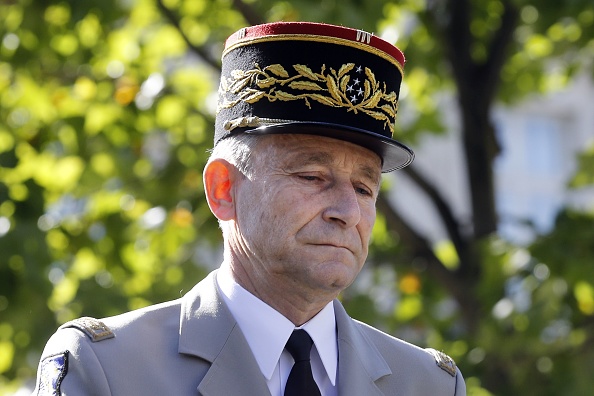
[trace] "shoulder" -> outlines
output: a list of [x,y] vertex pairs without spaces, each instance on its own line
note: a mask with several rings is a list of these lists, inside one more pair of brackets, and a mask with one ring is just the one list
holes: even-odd
[[105,383],[101,367],[97,365],[96,355],[91,344],[95,343],[106,342],[114,337],[113,332],[101,321],[91,318],[81,318],[62,325],[49,339],[42,354],[37,373],[37,377],[35,395],[59,394],[66,389],[82,390],[83,386],[79,380],[84,375],[77,375],[77,368],[81,366],[74,361],[85,362],[85,366],[94,373],[93,378],[93,389],[104,389]]
[[63,324],[49,339],[42,354],[37,373],[36,394],[75,394],[79,395],[94,394],[108,394],[118,388],[118,394],[130,394],[129,390],[130,384],[141,384],[142,389],[147,389],[143,394],[150,394],[155,383],[146,379],[146,372],[167,372],[169,377],[173,378],[182,370],[190,368],[195,371],[203,369],[202,361],[197,360],[191,364],[179,352],[181,324],[186,316],[195,314],[191,309],[200,309],[202,299],[214,293],[205,286],[196,287],[179,299],[108,317],[98,319],[87,317],[79,318]]
[[[140,309],[130,311],[117,315],[98,319],[87,317],[79,318],[62,324],[51,337],[46,345],[42,358],[67,349],[71,351],[81,349],[80,345],[86,345],[93,350],[111,352],[112,348],[118,356],[137,349],[142,349],[147,345],[162,344],[167,339],[179,336],[180,321],[184,304],[191,305],[196,302],[199,304],[201,288],[196,286],[184,296],[178,299],[148,306]],[[166,345],[171,345],[167,341]]]
[[179,303],[173,302],[148,307],[116,316],[99,319],[84,317],[67,322],[60,326],[47,342],[41,357],[37,373],[36,394],[59,394],[65,387],[79,394],[86,394],[83,390],[93,383],[93,389],[107,389],[109,386],[106,372],[117,366],[119,362],[126,362],[128,358],[142,353],[151,342],[167,333],[177,334],[179,323]]
[[460,372],[454,360],[444,353],[431,348],[421,348],[415,345],[390,335],[364,323],[353,320],[360,330],[375,346],[395,374],[397,372],[405,372],[409,378],[426,382],[423,386],[432,386],[438,389],[444,389],[449,388],[455,391],[451,394],[461,395],[465,394],[464,381]]
[[424,349],[396,337],[390,335],[365,323],[354,320],[362,332],[377,346],[380,351],[384,351],[389,355],[397,352],[424,362],[428,362],[442,369],[452,376],[455,376],[456,366],[454,361],[444,353],[430,348]]
[[112,330],[100,320],[89,317],[82,317],[68,322],[59,327],[59,330],[70,328],[76,329],[89,338],[90,341],[97,342],[115,337]]
[[146,337],[153,337],[162,332],[170,329],[179,326],[180,304],[178,299],[174,301],[153,305],[114,316],[99,319],[88,317],[82,317],[65,323],[59,327],[53,337],[62,340],[71,338],[90,343],[105,346],[112,343],[129,342],[133,340],[139,342]]
[[68,350],[71,359],[82,360],[88,359],[93,360],[104,353],[119,356],[130,352],[157,339],[162,340],[164,334],[178,334],[180,306],[178,300],[170,302],[154,305],[115,316],[98,319],[89,317],[83,317],[67,322],[60,326],[47,342],[41,358],[43,360],[50,356],[61,354]]
[[432,355],[435,360],[436,365],[441,369],[446,372],[453,377],[455,377],[458,370],[456,364],[453,359],[443,352],[436,350],[432,348],[426,348],[425,351],[431,355]]

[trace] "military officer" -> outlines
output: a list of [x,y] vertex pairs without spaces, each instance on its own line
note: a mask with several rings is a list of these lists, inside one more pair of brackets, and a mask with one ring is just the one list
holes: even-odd
[[224,241],[224,263],[182,298],[104,319],[83,318],[64,324],[49,340],[41,358],[35,395],[321,395],[325,396],[412,395],[465,395],[465,382],[453,361],[441,352],[417,347],[349,317],[336,296],[354,281],[367,257],[369,240],[376,215],[375,206],[382,173],[403,168],[413,161],[413,151],[392,138],[405,59],[400,50],[376,36],[359,30],[325,24],[280,22],[244,28],[230,36],[224,48],[213,151],[202,175],[209,207],[220,223]]

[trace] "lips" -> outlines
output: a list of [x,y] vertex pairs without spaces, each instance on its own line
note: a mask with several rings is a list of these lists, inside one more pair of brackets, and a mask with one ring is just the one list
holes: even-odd
[[328,232],[324,232],[324,229],[320,229],[306,235],[304,233],[297,238],[300,242],[308,245],[348,250],[352,255],[359,256],[362,252],[362,243],[358,233],[350,232],[337,232],[337,230],[325,229]]
[[339,249],[343,249],[347,250],[352,253],[355,254],[353,249],[343,244],[328,242],[317,242],[312,244],[312,245],[317,246],[334,248]]

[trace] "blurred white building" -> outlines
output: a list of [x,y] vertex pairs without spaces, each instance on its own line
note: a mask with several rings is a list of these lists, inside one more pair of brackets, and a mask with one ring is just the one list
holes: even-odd
[[[577,168],[576,154],[594,145],[594,84],[588,76],[584,75],[575,78],[570,85],[563,90],[545,96],[528,99],[511,107],[497,107],[493,115],[502,152],[495,163],[496,201],[500,222],[499,230],[502,236],[517,243],[528,243],[538,233],[546,233],[554,224],[555,216],[560,208],[567,205],[585,210],[594,209],[594,188],[579,190],[570,190],[567,185]],[[456,217],[469,225],[471,214],[464,160],[459,133],[455,132],[444,136],[426,136],[414,148],[416,155],[414,166],[436,186],[453,208]],[[448,238],[432,206],[404,174],[396,172],[392,198],[402,214],[420,231],[434,242]],[[446,121],[449,131],[459,131],[455,111],[444,111],[450,115]]]

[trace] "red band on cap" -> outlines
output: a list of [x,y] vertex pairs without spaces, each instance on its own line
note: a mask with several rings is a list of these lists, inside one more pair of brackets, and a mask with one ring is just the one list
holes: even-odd
[[382,51],[392,57],[403,67],[405,63],[405,58],[403,53],[396,47],[390,43],[372,34],[351,28],[320,23],[304,22],[277,22],[266,24],[253,26],[241,29],[230,36],[226,42],[225,49],[226,49],[242,41],[247,41],[268,36],[281,35],[307,35],[328,37],[332,37],[365,44]]

